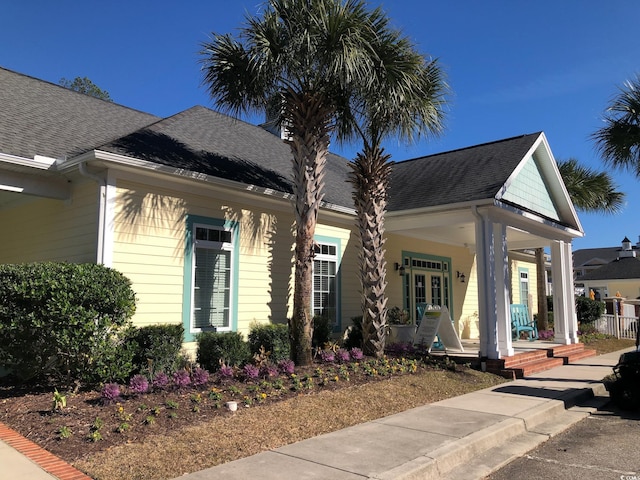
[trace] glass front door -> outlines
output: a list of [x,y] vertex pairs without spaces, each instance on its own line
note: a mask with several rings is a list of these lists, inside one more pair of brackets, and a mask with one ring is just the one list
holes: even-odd
[[408,309],[413,315],[414,320],[419,321],[416,315],[416,309],[418,304],[423,303],[442,306],[443,305],[448,305],[448,301],[445,303],[445,284],[448,279],[442,272],[422,272],[418,273],[414,271],[411,275],[407,275],[411,280],[411,286],[409,290],[411,294],[407,300],[409,304]]

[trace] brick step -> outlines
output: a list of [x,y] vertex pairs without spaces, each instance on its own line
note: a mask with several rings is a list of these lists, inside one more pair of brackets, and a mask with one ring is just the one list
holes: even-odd
[[558,355],[554,358],[562,358],[565,364],[571,363],[581,359],[591,357],[597,355],[597,351],[589,349],[582,349],[582,350],[563,355]]
[[584,351],[584,344],[579,343],[577,344],[567,345],[563,345],[554,347],[547,349],[549,356],[557,357],[560,356],[566,356],[570,354],[579,352]]
[[548,355],[546,350],[536,350],[528,352],[518,353],[510,357],[506,357],[503,359],[504,363],[503,365],[505,368],[509,368],[529,363],[546,359]]
[[564,360],[561,358],[546,358],[546,359],[533,362],[525,364],[515,367],[508,369],[513,371],[516,378],[521,378],[560,366],[564,365]]

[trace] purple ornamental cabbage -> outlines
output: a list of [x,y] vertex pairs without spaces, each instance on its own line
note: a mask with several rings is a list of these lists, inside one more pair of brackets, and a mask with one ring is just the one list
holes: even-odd
[[243,372],[247,379],[255,379],[259,378],[259,374],[260,374],[259,368],[254,365],[250,364],[248,364],[243,367]]
[[134,394],[142,394],[147,392],[149,388],[149,383],[147,379],[144,375],[138,374],[132,377],[129,382],[129,390]]
[[206,384],[209,379],[209,372],[205,369],[198,367],[192,372],[192,383],[197,386]]
[[184,369],[176,371],[173,375],[173,381],[174,385],[180,389],[185,388],[190,385],[191,381],[188,371]]
[[234,368],[225,364],[220,367],[220,368],[218,372],[219,376],[223,379],[230,379],[234,377]]
[[121,395],[120,386],[116,383],[108,383],[104,385],[101,394],[102,402],[106,404],[114,403],[120,399],[120,393]]
[[320,353],[321,360],[326,363],[333,363],[335,360],[335,355],[333,351],[329,350],[322,350]]
[[293,374],[295,371],[295,364],[292,360],[288,359],[282,359],[278,364],[278,366],[281,372],[288,375]]
[[348,351],[342,348],[336,352],[336,359],[341,363],[346,363],[350,361],[351,359],[350,355]]
[[364,354],[360,348],[354,347],[349,351],[351,358],[355,361],[361,360],[364,358]]
[[153,388],[161,390],[167,387],[169,383],[169,378],[167,374],[163,372],[158,372],[155,376],[153,380]]

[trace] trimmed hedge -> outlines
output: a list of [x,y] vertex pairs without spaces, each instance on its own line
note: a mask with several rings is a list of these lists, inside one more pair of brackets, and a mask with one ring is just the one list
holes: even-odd
[[33,379],[63,382],[70,386],[74,384],[92,385],[109,381],[125,381],[132,372],[135,347],[130,319],[135,311],[135,295],[127,278],[115,270],[97,264],[76,264],[47,262],[16,265],[0,265],[0,365],[4,366],[21,381]]
[[201,367],[213,372],[219,370],[222,361],[230,366],[240,366],[246,363],[251,357],[248,344],[244,340],[241,334],[234,332],[204,332],[197,335],[197,355],[196,360]]
[[603,314],[605,310],[605,304],[600,301],[581,296],[576,296],[576,313],[578,322],[585,324],[588,323],[592,323],[599,319]]
[[179,368],[181,358],[180,354],[183,340],[184,328],[182,324],[170,324],[168,325],[152,325],[139,328],[135,333],[134,338],[137,347],[134,362],[138,372],[148,372],[151,379],[156,374],[160,372],[170,374]]
[[256,355],[262,346],[268,352],[270,352],[270,359],[275,362],[290,358],[290,344],[287,324],[255,324],[251,326],[248,341],[251,354]]

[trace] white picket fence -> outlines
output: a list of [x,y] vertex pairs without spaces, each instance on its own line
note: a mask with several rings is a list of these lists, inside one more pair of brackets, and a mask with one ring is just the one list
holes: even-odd
[[595,325],[598,332],[611,335],[620,338],[636,340],[638,328],[638,317],[630,316],[623,316],[604,314],[601,318],[596,321]]

